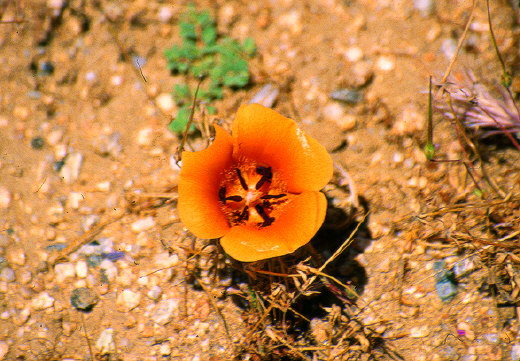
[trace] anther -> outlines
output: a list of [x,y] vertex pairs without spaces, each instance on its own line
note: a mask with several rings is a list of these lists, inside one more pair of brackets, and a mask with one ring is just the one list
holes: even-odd
[[249,217],[248,206],[245,206],[237,220],[238,221],[236,222],[247,221]]
[[240,196],[228,196],[230,197],[226,197],[225,200],[237,202],[240,202],[244,199]]
[[265,182],[271,182],[272,178],[272,171],[271,167],[264,167],[260,166],[256,168],[257,175],[258,174],[262,176],[260,180],[257,183],[255,187],[256,189],[257,190],[261,188]]
[[226,189],[225,187],[221,187],[219,190],[218,197],[219,195],[219,200],[223,203],[225,204],[226,202]]
[[264,221],[261,225],[263,227],[271,225],[274,221],[275,219],[267,214],[261,205],[257,204],[256,206],[255,204],[255,209],[260,216],[261,216]]
[[286,196],[286,194],[279,194],[277,195],[265,195],[260,198],[262,199],[266,199],[264,200],[273,199],[277,199],[282,198]]
[[243,177],[239,168],[236,168],[236,172],[239,179],[241,185],[243,189],[247,191],[248,189],[248,187],[244,178]]

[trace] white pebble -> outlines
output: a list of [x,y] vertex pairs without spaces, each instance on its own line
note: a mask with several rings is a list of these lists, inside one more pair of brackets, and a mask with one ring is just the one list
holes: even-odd
[[139,219],[135,221],[131,224],[131,230],[136,233],[140,233],[141,232],[149,229],[155,226],[155,222],[153,218],[154,217],[149,216],[149,217]]
[[58,144],[62,139],[63,135],[63,130],[61,129],[57,129],[52,131],[51,131],[47,137],[47,141],[50,145],[54,146]]
[[73,209],[78,209],[80,205],[80,200],[81,202],[84,198],[83,194],[79,192],[70,192],[68,197],[67,200],[67,207]]
[[392,57],[383,55],[384,56],[380,56],[377,60],[376,65],[379,70],[387,72],[393,70],[395,66],[395,62],[393,58]]
[[6,209],[9,207],[11,200],[11,194],[8,189],[2,186],[1,188],[0,186],[0,208]]
[[96,347],[100,355],[107,355],[114,352],[115,350],[115,345],[113,335],[114,331],[113,328],[107,328],[101,332],[100,336],[96,342]]
[[112,86],[119,86],[123,83],[123,79],[122,76],[118,75],[115,75],[110,78],[110,82]]
[[10,251],[7,256],[10,262],[10,263],[21,266],[25,265],[26,261],[26,256],[24,250],[21,248],[15,248],[11,250]]
[[175,104],[172,97],[169,93],[162,93],[157,96],[155,100],[157,105],[163,112],[168,113],[172,112],[173,109],[174,111]]
[[137,139],[136,141],[138,145],[144,147],[149,146],[153,145],[152,144],[154,133],[153,128],[149,127],[145,127],[145,128],[140,129],[137,134]]
[[160,286],[156,285],[155,285],[147,292],[147,296],[151,299],[154,300],[158,300],[162,294],[162,289]]
[[167,252],[163,252],[155,255],[154,260],[154,265],[159,268],[163,269],[164,268],[168,268],[176,266],[178,264],[179,260],[178,256],[175,254],[171,254]]
[[116,303],[120,311],[124,312],[128,312],[137,307],[140,303],[141,295],[139,292],[135,292],[129,289],[125,289],[117,296]]
[[404,159],[404,155],[403,154],[399,152],[395,152],[393,155],[392,160],[392,162],[397,163],[402,163]]
[[364,55],[362,50],[360,47],[356,46],[352,46],[347,49],[346,50],[344,55],[347,60],[351,62],[356,62],[362,59]]
[[55,265],[55,271],[56,281],[59,283],[63,283],[66,279],[70,278],[74,278],[76,274],[76,269],[74,264],[70,262],[65,262],[67,263],[60,263]]
[[167,356],[171,354],[171,348],[168,342],[167,342],[160,344],[160,352],[161,356]]
[[0,341],[0,360],[3,360],[7,354],[9,350],[9,348],[8,343],[4,341]]
[[78,152],[73,152],[68,155],[65,160],[65,164],[63,166],[60,171],[60,176],[66,184],[72,184],[78,179],[80,170],[82,164],[83,158],[82,154]]
[[75,269],[77,277],[80,278],[86,278],[88,274],[88,265],[86,261],[84,260],[80,260],[76,262],[76,264]]
[[109,260],[105,259],[100,263],[100,270],[102,270],[107,278],[109,282],[113,282],[116,278],[118,274],[118,272],[117,268],[113,262]]
[[161,325],[165,325],[172,320],[178,310],[179,305],[179,301],[175,299],[168,299],[160,301],[157,305],[151,317],[154,322]]
[[422,325],[424,326],[419,326],[413,327],[410,331],[410,337],[415,338],[422,338],[428,336],[430,331],[429,330],[428,325]]
[[47,292],[42,292],[33,298],[31,302],[32,308],[35,310],[43,310],[52,307],[54,304],[55,299],[50,296]]
[[159,8],[158,17],[161,23],[167,23],[172,19],[173,15],[173,11],[171,7],[167,6],[162,6]]

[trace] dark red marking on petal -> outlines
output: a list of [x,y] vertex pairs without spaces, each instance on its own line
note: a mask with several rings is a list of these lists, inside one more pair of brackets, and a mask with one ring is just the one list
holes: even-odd
[[237,222],[247,221],[249,217],[248,206],[245,206],[237,220]]
[[226,189],[225,187],[221,187],[218,194],[219,198],[220,201],[225,204],[226,202]]
[[236,195],[237,196],[230,196],[225,198],[225,200],[237,202],[240,202],[244,199],[240,196]]
[[236,172],[239,179],[241,185],[243,189],[247,191],[248,189],[247,183],[243,177],[239,168],[236,168]]
[[265,182],[271,182],[272,178],[272,171],[271,167],[266,167],[258,166],[256,169],[257,174],[261,175],[262,176],[260,180],[257,183],[255,187],[256,189],[257,190],[261,188]]
[[262,218],[265,221],[260,225],[263,227],[271,225],[274,221],[275,219],[267,214],[264,209],[261,205],[257,204],[256,206],[255,204],[255,209]]
[[277,199],[282,198],[286,196],[286,194],[279,194],[277,195],[265,195],[260,198],[262,199],[266,199],[264,200],[273,199]]

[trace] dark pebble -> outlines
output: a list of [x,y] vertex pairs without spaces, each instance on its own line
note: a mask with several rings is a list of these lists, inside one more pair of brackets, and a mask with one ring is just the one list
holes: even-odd
[[60,171],[64,165],[66,163],[62,160],[58,161],[55,161],[53,164],[53,168],[56,172],[60,172]]
[[358,104],[363,101],[364,96],[362,92],[358,90],[354,89],[344,88],[345,89],[340,89],[332,92],[331,94],[330,92],[330,96],[333,100],[340,101],[341,101],[345,103],[353,105]]
[[98,297],[96,293],[90,289],[83,287],[79,287],[81,288],[74,289],[71,294],[71,303],[73,307],[79,310],[86,311],[91,310],[94,305],[98,302]]
[[45,144],[45,142],[43,138],[39,137],[34,137],[31,141],[31,145],[33,149],[39,150],[43,148]]
[[52,63],[48,61],[43,61],[40,63],[39,70],[39,75],[43,76],[47,76],[53,74],[54,72],[54,67]]

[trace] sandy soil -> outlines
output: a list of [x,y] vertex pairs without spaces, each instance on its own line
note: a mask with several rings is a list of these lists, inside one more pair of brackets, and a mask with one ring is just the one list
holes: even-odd
[[[231,300],[229,274],[214,285],[201,287],[190,274],[197,268],[186,261],[193,239],[178,221],[174,201],[160,207],[144,207],[138,212],[129,212],[130,198],[142,206],[148,200],[134,196],[136,192],[155,193],[175,189],[179,172],[172,159],[180,140],[166,128],[177,107],[165,105],[164,96],[185,79],[168,73],[163,50],[179,42],[177,24],[188,2],[48,1],[35,0],[30,2],[1,1],[0,45],[0,360],[87,360],[92,352],[99,359],[144,360],[333,359],[478,360],[520,360],[519,301],[514,275],[519,275],[518,232],[519,155],[504,136],[482,145],[486,168],[515,203],[503,209],[489,206],[500,197],[484,186],[484,198],[479,198],[465,167],[459,162],[429,164],[425,157],[428,76],[442,79],[472,10],[470,1],[437,1],[433,10],[419,11],[419,0],[320,1],[195,1],[197,8],[208,9],[217,18],[220,35],[239,39],[254,38],[259,50],[250,63],[251,83],[246,89],[226,92],[223,100],[215,102],[218,119],[229,125],[239,105],[246,103],[267,83],[281,90],[273,108],[297,121],[326,147],[335,162],[349,173],[363,204],[370,213],[359,236],[342,265],[334,266],[342,280],[356,286],[361,296],[349,307],[358,323],[331,318],[331,311],[305,314],[314,321],[298,336],[283,335],[287,341],[276,340],[276,322],[255,330],[256,344],[250,331],[257,319]],[[468,68],[491,90],[498,83],[501,71],[490,38],[484,1],[478,2],[472,24],[452,72],[458,80]],[[519,70],[518,10],[505,1],[495,1],[491,6],[495,35],[506,64],[514,72]],[[510,248],[490,254],[458,242],[457,234],[481,232],[490,224],[499,224],[495,213],[512,223]],[[94,239],[106,247],[107,253],[123,252],[123,258],[93,260],[77,251],[55,265],[52,258],[62,246],[73,244],[83,234],[113,216],[120,217],[104,227]],[[440,158],[462,159],[463,155],[453,126],[437,112],[434,116],[434,138]],[[447,269],[464,260],[454,300],[443,302],[436,291],[434,261],[445,260]],[[99,299],[89,313],[78,312],[71,304],[71,291],[86,286]],[[337,209],[351,209],[350,192],[341,191],[338,176],[325,191]],[[339,89],[357,90],[363,98],[353,105],[332,100],[330,93]],[[478,205],[436,217],[415,217],[458,204]],[[79,175],[64,176],[59,167],[74,168],[71,154],[80,154]],[[349,236],[347,231],[335,236],[334,249],[320,250],[327,257]],[[329,338],[330,328],[352,333],[349,342],[337,335]],[[488,280],[495,270],[512,270],[494,283]],[[139,54],[143,79],[128,58]],[[205,138],[189,139],[195,148],[206,146]],[[343,308],[339,299],[319,306]],[[489,285],[499,285],[497,298],[488,291]],[[486,233],[495,240],[503,236],[499,231]],[[513,77],[513,92],[520,90],[518,78]],[[325,226],[334,227],[333,210]],[[324,228],[317,241],[331,235]],[[363,206],[354,211],[359,221]]]

